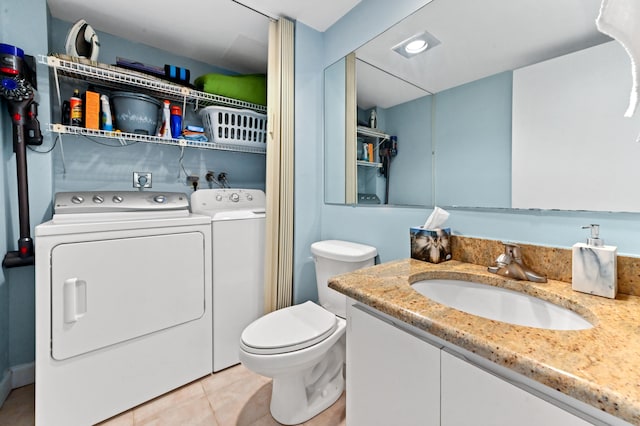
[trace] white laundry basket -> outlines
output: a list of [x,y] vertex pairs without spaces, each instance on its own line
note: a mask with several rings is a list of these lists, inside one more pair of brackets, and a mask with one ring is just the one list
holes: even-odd
[[209,106],[204,108],[200,112],[206,132],[212,142],[221,145],[251,147],[266,150],[266,126],[267,122],[266,115],[247,109],[240,109],[218,106]]

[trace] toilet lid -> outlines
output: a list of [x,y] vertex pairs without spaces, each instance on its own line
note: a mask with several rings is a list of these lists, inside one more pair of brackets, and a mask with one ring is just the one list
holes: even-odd
[[275,354],[289,352],[309,347],[325,339],[333,333],[337,326],[336,316],[313,302],[307,302],[278,310],[270,313],[258,319],[245,328],[241,336],[241,346],[247,352],[257,354]]

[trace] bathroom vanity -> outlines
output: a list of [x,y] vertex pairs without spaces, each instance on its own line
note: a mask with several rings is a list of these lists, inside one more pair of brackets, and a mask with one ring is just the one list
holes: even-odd
[[[638,327],[640,323],[640,297],[621,294],[614,300],[573,292],[569,283],[551,280],[547,284],[508,280],[487,272],[486,267],[453,260],[436,265],[409,259],[382,264],[333,278],[329,286],[351,297],[347,314],[347,423],[352,426],[371,424],[443,425],[490,424],[538,425],[543,424],[581,425],[596,424],[640,424],[640,360],[637,355]],[[437,303],[413,290],[411,283],[427,279],[450,279],[467,280],[518,291],[575,311],[592,324],[593,328],[578,330],[543,329],[510,324],[473,315]]]

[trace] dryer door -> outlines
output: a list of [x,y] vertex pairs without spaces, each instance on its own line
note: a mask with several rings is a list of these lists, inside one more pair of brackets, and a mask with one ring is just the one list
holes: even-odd
[[83,242],[66,243],[56,246],[51,252],[51,325],[51,350],[53,359],[61,360],[122,342],[198,319],[204,314],[205,308],[204,236],[197,232]]

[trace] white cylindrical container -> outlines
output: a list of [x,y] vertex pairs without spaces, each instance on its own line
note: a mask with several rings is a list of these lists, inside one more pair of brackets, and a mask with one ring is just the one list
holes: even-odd
[[163,108],[163,120],[162,125],[160,129],[159,136],[163,138],[170,139],[172,138],[171,134],[170,123],[170,101],[164,99],[163,103],[164,107]]
[[311,251],[314,256],[319,303],[326,309],[342,318],[346,318],[346,296],[328,287],[328,281],[331,277],[339,274],[351,272],[362,268],[374,265],[374,261],[377,254],[377,248],[357,243],[337,240],[326,240],[313,243],[311,246]]

